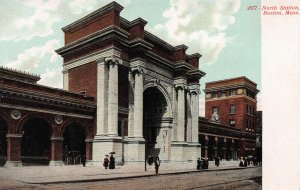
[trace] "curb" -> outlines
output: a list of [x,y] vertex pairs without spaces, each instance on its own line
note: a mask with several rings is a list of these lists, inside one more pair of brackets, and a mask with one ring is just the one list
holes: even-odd
[[23,183],[30,184],[40,184],[44,185],[51,184],[72,183],[81,183],[103,181],[119,180],[126,179],[138,178],[151,177],[165,175],[178,175],[187,173],[206,172],[219,171],[236,170],[240,170],[250,168],[255,168],[260,167],[258,166],[256,167],[248,167],[230,168],[215,169],[211,169],[203,170],[205,169],[200,170],[182,171],[166,173],[162,173],[157,175],[155,174],[147,174],[132,176],[126,176],[114,177],[106,178],[92,179],[74,180],[59,181],[43,182],[29,182],[18,180],[19,181]]

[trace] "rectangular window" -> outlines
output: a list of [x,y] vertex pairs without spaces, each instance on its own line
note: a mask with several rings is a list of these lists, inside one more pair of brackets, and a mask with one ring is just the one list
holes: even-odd
[[222,92],[221,97],[226,97],[226,92]]
[[230,96],[235,96],[235,91],[233,90],[231,91],[230,92]]
[[231,105],[230,108],[230,113],[232,114],[236,113],[236,109],[234,105]]
[[218,107],[215,107],[215,105],[212,109],[212,113],[216,112],[217,114],[218,112]]
[[212,98],[217,98],[217,93],[212,93]]
[[230,123],[229,121],[230,126],[234,127],[236,122],[234,121],[236,120],[230,120]]

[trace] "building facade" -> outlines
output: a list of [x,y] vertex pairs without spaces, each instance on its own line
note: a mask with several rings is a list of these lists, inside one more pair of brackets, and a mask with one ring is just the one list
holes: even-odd
[[100,166],[105,155],[114,152],[117,164],[126,163],[143,163],[148,156],[159,156],[163,162],[180,162],[195,161],[200,155],[201,146],[198,139],[199,89],[199,79],[206,74],[199,70],[198,62],[201,56],[197,53],[190,55],[186,54],[187,46],[181,45],[175,47],[160,39],[144,29],[147,22],[139,17],[131,22],[120,16],[123,6],[113,2],[63,28],[65,39],[65,46],[55,51],[63,57],[63,78],[64,90],[55,89],[37,84],[39,76],[4,68],[0,70],[7,75],[1,75],[0,91],[1,95],[0,110],[0,135],[4,140],[0,142],[1,157],[6,157],[6,165],[23,165],[37,158],[41,162],[56,165],[72,162],[77,163],[81,156],[86,155],[87,164]]
[[205,118],[201,119],[199,124],[200,136],[200,141],[204,148],[202,153],[207,157],[211,159],[218,156],[223,159],[229,160],[236,159],[243,156],[256,155],[256,140],[256,115],[257,103],[256,96],[259,91],[257,89],[257,84],[245,77],[238,77],[236,78],[228,79],[206,83],[205,92]]

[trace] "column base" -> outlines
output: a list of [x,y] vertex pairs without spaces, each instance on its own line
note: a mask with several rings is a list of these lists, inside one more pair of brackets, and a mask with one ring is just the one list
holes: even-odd
[[5,165],[3,166],[6,167],[18,167],[23,166],[21,161],[6,161]]
[[85,164],[87,165],[98,166],[102,166],[105,155],[110,155],[111,152],[113,152],[116,154],[113,154],[115,158],[115,164],[117,165],[121,165],[122,163],[123,148],[122,143],[122,138],[120,137],[97,136],[96,136],[93,140],[93,145],[92,160],[90,160]]
[[187,147],[188,144],[185,142],[172,142],[171,147],[171,158],[172,162],[186,162],[188,160],[185,154]]
[[125,142],[124,160],[126,163],[130,163],[143,164],[145,161],[145,141],[143,137],[135,137],[133,138],[126,138],[124,144]]
[[190,144],[189,142],[186,150],[186,153],[185,153],[187,157],[188,161],[196,162],[198,158],[201,158],[201,144],[195,142],[191,142]]
[[49,164],[49,166],[60,166],[64,165],[63,161],[55,161],[51,160]]

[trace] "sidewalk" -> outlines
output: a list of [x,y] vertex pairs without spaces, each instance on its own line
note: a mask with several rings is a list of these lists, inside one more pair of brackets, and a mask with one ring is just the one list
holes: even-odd
[[[147,165],[147,171],[143,171],[146,169],[144,167],[131,165],[120,166],[116,166],[116,169],[111,170],[107,169],[106,171],[103,167],[98,167],[92,166],[82,167],[82,165],[68,165],[64,166],[35,166],[13,167],[10,168],[0,167],[0,179],[14,180],[30,184],[39,184],[62,183],[69,183],[110,180],[119,179],[134,178],[150,176],[155,176],[155,169],[153,165],[151,166]],[[163,175],[178,174],[194,172],[203,172],[221,170],[226,170],[247,169],[236,166],[222,166],[222,163],[218,168],[211,164],[207,170],[196,170],[196,164],[187,163],[187,164],[162,163],[159,169],[159,175]]]

